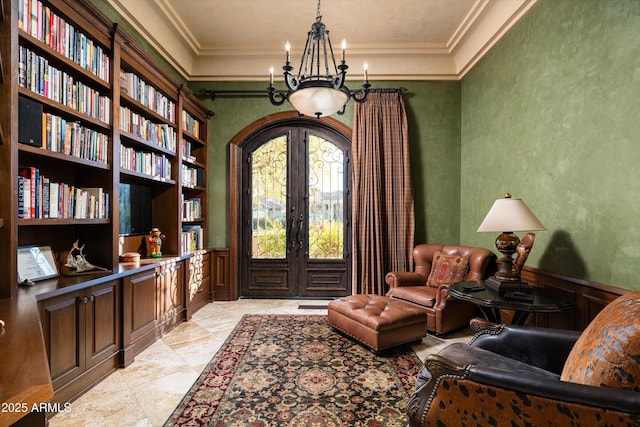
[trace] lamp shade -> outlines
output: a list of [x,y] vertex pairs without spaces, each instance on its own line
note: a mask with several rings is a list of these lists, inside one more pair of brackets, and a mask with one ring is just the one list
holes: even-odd
[[505,198],[497,199],[479,227],[477,232],[507,232],[526,231],[547,230],[544,226],[520,198],[511,198],[509,194]]
[[306,116],[329,116],[341,110],[348,100],[349,96],[345,91],[328,87],[309,85],[291,93],[289,97],[290,102],[298,112]]

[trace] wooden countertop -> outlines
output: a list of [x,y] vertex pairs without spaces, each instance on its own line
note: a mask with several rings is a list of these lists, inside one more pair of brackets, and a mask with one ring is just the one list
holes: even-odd
[[0,333],[0,401],[3,405],[0,415],[0,426],[8,426],[30,413],[34,405],[39,405],[46,402],[54,396],[50,375],[46,350],[45,348],[36,299],[29,295],[29,289],[20,289],[19,294],[16,298],[0,300],[0,318],[6,322],[5,327]]
[[16,298],[0,300],[0,319],[6,323],[4,329],[0,329],[0,402],[5,405],[0,409],[0,427],[8,426],[30,413],[33,407],[49,401],[54,395],[39,313],[38,301],[78,289],[87,287],[165,265],[169,265],[198,254],[209,252],[205,250],[183,256],[167,256],[156,259],[143,259],[139,262],[121,263],[117,271],[93,275],[69,277],[58,277],[41,281],[30,287],[20,287]]

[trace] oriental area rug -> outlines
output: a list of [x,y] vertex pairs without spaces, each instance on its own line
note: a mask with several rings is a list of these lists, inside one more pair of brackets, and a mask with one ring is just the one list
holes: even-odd
[[423,365],[408,344],[378,355],[334,330],[322,315],[245,315],[166,422],[165,426],[262,427],[273,426],[309,427],[358,426],[366,427],[405,426],[408,421],[405,412],[408,400],[415,387],[415,378]]

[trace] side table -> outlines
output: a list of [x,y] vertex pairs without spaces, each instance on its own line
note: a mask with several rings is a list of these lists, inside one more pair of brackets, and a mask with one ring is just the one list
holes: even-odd
[[532,293],[533,297],[532,301],[515,300],[506,298],[497,291],[485,286],[483,281],[475,282],[459,282],[452,285],[449,289],[449,294],[454,297],[463,300],[469,301],[478,306],[484,317],[489,321],[496,323],[501,323],[500,309],[507,309],[515,311],[512,324],[523,325],[530,313],[540,313],[559,312],[573,308],[573,303],[561,294],[547,289],[534,287],[528,288],[528,292]]

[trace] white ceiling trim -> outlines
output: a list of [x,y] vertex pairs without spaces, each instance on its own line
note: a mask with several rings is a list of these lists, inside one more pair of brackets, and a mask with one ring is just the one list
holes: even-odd
[[[362,79],[362,63],[368,62],[370,80],[460,80],[539,0],[477,0],[445,43],[370,44],[350,45],[348,49],[348,61],[350,65],[348,81]],[[106,1],[137,31],[188,81],[267,81],[269,67],[279,70],[284,60],[284,49],[265,49],[259,45],[205,48],[196,38],[168,0],[135,1],[119,0]],[[293,50],[292,57],[297,58],[302,54]]]

